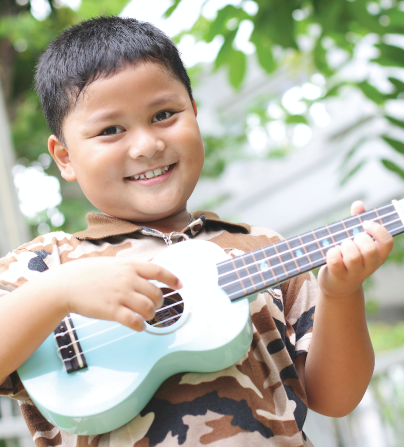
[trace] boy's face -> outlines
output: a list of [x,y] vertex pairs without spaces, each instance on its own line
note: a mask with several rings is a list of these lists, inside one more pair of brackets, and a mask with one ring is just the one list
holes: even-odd
[[77,180],[90,202],[103,212],[116,217],[136,222],[153,222],[183,211],[200,175],[204,158],[204,149],[196,117],[196,107],[191,102],[185,86],[156,63],[140,63],[134,67],[126,68],[110,77],[94,81],[79,98],[77,105],[64,121],[63,128],[67,149],[52,135],[49,140],[49,149],[66,180],[72,181]]

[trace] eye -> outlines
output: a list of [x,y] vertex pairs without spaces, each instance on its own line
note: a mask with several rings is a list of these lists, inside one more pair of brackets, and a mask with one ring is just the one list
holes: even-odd
[[173,112],[167,111],[160,111],[162,112],[158,112],[153,118],[152,121],[153,123],[163,121],[167,119],[173,115]]
[[115,126],[111,126],[103,130],[100,134],[101,136],[108,135],[115,135],[123,132],[123,130],[121,127]]

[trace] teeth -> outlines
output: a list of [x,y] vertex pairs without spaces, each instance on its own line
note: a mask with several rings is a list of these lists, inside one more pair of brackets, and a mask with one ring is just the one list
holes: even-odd
[[138,174],[131,177],[132,178],[136,180],[141,179],[145,179],[145,178],[149,179],[163,174],[169,170],[169,166],[166,166],[162,168],[158,168],[153,171],[147,171],[146,173],[142,174]]

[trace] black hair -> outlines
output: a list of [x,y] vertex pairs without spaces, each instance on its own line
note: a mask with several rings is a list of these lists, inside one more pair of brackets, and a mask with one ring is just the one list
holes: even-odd
[[35,87],[41,102],[45,117],[52,133],[63,142],[62,125],[64,120],[76,103],[79,96],[88,85],[100,78],[112,76],[116,72],[129,65],[135,65],[139,62],[153,62],[158,63],[185,86],[192,102],[192,93],[190,80],[182,61],[178,50],[174,43],[160,30],[148,22],[142,22],[132,18],[124,18],[113,16],[99,17],[84,21],[64,31],[53,41],[49,45],[37,63],[35,77]]

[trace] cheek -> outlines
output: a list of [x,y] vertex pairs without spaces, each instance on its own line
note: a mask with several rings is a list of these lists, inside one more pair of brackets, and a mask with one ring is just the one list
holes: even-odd
[[114,171],[118,170],[121,165],[121,162],[118,151],[114,151],[113,149],[105,150],[104,148],[89,148],[89,150],[83,150],[76,159],[72,160],[72,163],[76,171],[76,175],[84,180],[84,179],[96,182],[101,182],[114,174]]

